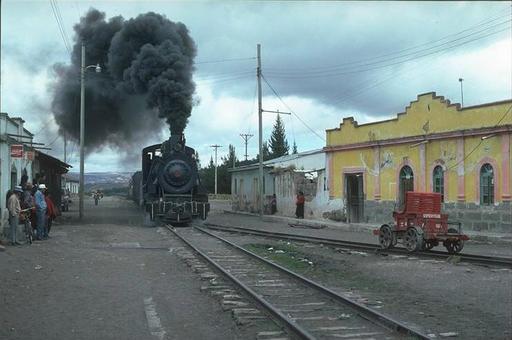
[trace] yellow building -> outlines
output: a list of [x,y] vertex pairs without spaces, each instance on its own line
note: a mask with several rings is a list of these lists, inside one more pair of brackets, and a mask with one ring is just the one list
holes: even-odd
[[345,118],[338,128],[326,130],[327,144],[325,148],[327,159],[330,199],[341,199],[350,222],[388,222],[391,218],[391,212],[403,199],[405,191],[438,192],[443,193],[444,209],[450,216],[450,220],[461,220],[465,228],[476,230],[505,231],[512,232],[511,211],[511,183],[510,179],[511,163],[510,151],[512,126],[512,100],[508,100],[461,108],[459,104],[453,104],[432,92],[420,95],[395,118],[367,124],[359,124],[351,117]]

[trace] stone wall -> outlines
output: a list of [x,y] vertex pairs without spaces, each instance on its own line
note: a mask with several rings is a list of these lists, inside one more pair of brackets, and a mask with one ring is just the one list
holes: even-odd
[[467,230],[495,232],[498,233],[503,232],[512,233],[512,212],[510,202],[502,202],[492,206],[483,206],[472,203],[444,203],[443,210],[446,213],[450,215],[449,219],[452,220],[462,222],[463,229]]
[[[491,206],[483,206],[472,203],[443,203],[442,212],[449,214],[449,220],[462,223],[463,230],[479,231],[483,231],[499,233],[505,232],[512,233],[512,207],[510,202],[504,202]],[[392,213],[395,208],[395,201],[376,201],[366,200],[364,209],[365,222],[370,223],[381,224],[393,221]]]
[[388,223],[394,220],[392,214],[395,209],[395,201],[380,201],[366,200],[364,203],[364,221],[360,221],[362,222],[380,224]]

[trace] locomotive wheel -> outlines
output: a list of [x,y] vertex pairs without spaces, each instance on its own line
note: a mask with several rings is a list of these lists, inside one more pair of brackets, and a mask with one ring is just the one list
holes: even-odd
[[403,238],[403,241],[404,245],[409,252],[413,252],[422,249],[423,239],[422,235],[418,233],[414,227],[410,227],[406,232]]
[[392,248],[395,243],[393,234],[390,227],[387,225],[383,225],[380,229],[379,238],[379,242],[382,248],[384,249],[388,249]]

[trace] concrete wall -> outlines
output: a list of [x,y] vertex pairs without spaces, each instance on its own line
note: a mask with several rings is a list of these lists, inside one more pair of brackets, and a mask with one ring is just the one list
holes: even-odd
[[[259,202],[260,198],[259,191],[259,168],[246,170],[231,172],[231,193],[232,209],[238,211],[259,212]],[[269,174],[270,168],[264,168],[264,205],[268,206],[273,193],[274,193],[274,187],[273,176]]]

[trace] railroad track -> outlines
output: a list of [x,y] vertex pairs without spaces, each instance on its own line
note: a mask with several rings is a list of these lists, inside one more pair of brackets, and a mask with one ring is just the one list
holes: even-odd
[[[339,247],[343,247],[382,254],[389,254],[410,255],[412,254],[403,248],[382,249],[379,245],[359,242],[340,240],[336,240],[318,237],[310,236],[297,235],[279,232],[273,232],[250,228],[225,226],[210,223],[203,224],[210,229],[223,231],[243,233],[273,238],[324,244]],[[413,252],[414,256],[418,256],[444,260],[454,256],[458,257],[460,261],[465,262],[482,265],[496,266],[512,268],[512,258],[508,257],[499,257],[470,254],[461,253],[454,255],[439,251],[422,251],[420,252]]]
[[345,297],[304,277],[248,251],[200,227],[176,229],[167,228],[232,282],[287,330],[292,337],[302,339],[329,339],[334,338],[357,339],[401,339],[405,338],[429,339],[428,336],[415,329]]

